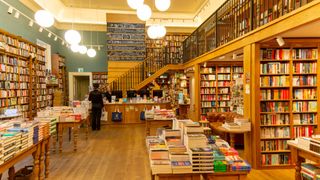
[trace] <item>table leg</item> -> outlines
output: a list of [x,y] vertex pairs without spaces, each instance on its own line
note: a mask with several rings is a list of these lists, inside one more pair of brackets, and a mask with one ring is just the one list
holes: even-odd
[[233,149],[235,146],[235,134],[231,133],[230,134],[230,145]]
[[296,170],[295,174],[295,178],[296,180],[300,180],[301,178],[301,164],[304,160],[302,157],[298,156],[297,159],[295,170]]
[[69,127],[68,129],[69,139],[69,143],[71,140],[71,127]]
[[57,132],[53,134],[52,133],[52,138],[53,148],[52,149],[54,154],[56,152],[56,148],[57,138]]
[[34,162],[33,177],[32,179],[39,179],[39,159],[41,148],[39,144],[37,147],[37,149],[33,154]]
[[61,124],[59,124],[58,133],[59,139],[58,137],[59,143],[59,153],[63,152],[62,151],[63,137],[63,128]]
[[44,162],[45,148],[45,144],[44,140],[41,144],[40,158],[39,173],[39,179],[42,180],[44,179],[43,168],[44,170]]
[[77,150],[77,146],[78,134],[79,126],[77,125],[75,126],[74,127],[74,131],[73,129],[74,133],[73,131],[74,137],[74,149],[75,153]]
[[9,176],[8,179],[10,180],[14,180],[15,179],[14,175],[15,177],[15,170],[14,166],[13,166],[9,168],[8,175]]
[[49,170],[50,158],[50,138],[49,138],[46,143],[45,148],[45,178],[48,178],[49,174]]
[[89,115],[86,119],[86,140],[88,140],[89,124]]

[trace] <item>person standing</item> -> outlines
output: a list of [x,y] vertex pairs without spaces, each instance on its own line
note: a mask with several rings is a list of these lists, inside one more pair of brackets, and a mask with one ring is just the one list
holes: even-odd
[[92,105],[92,130],[100,130],[101,119],[101,115],[103,106],[104,106],[103,101],[102,93],[98,90],[99,86],[99,84],[93,84],[93,86],[94,90],[90,92],[89,97],[89,101],[91,101]]

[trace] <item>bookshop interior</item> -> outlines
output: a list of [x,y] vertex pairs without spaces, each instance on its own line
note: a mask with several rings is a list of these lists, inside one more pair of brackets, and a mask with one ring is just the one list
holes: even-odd
[[320,118],[320,38],[320,0],[49,0],[0,0],[0,179],[19,180],[44,179],[61,180],[246,180],[320,180]]

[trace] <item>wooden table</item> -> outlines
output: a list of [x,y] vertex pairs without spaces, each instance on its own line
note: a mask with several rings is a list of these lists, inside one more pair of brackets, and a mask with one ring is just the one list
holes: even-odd
[[85,124],[85,128],[86,128],[85,132],[86,140],[88,139],[88,135],[90,123],[90,119],[89,114],[88,116],[80,121],[68,122],[62,122],[64,121],[57,122],[57,124],[58,132],[57,130],[59,145],[59,150],[60,154],[62,152],[63,136],[63,130],[66,128],[72,128],[73,137],[74,145],[74,150],[76,153],[77,149],[77,146],[79,129],[81,125],[81,124]]
[[238,134],[243,134],[244,136],[244,157],[250,164],[252,163],[251,158],[251,135],[250,131],[238,129],[232,130],[227,129],[223,127],[222,128],[222,123],[210,123],[209,127],[213,130],[227,134],[229,134],[230,140],[230,146],[234,148],[235,146],[235,135]]
[[205,180],[245,180],[247,176],[248,172],[246,171],[234,171],[230,172],[224,172],[204,173],[195,173],[175,174],[156,174],[152,175],[152,180],[200,180],[202,175],[202,178]]
[[230,172],[217,172],[205,174],[203,174],[203,178],[206,180],[245,180],[247,176],[248,172],[246,171],[234,171]]
[[298,147],[298,146],[295,141],[292,140],[287,142],[290,147],[292,155],[292,162],[296,162],[295,164],[296,166],[295,171],[296,169],[295,175],[295,179],[298,180],[302,179],[301,176],[301,163],[305,161],[307,159],[317,163],[320,163],[320,154],[309,150]]
[[172,119],[168,120],[161,120],[147,119],[146,122],[146,135],[149,136],[155,136],[158,128],[165,127],[172,128],[173,119],[172,121]]
[[[12,158],[8,161],[1,165],[0,166],[0,178],[1,180],[2,173],[7,170],[9,169],[8,173],[9,177],[8,179],[10,180],[14,180],[15,172],[15,170],[14,165],[18,163],[26,158],[31,155],[33,156],[33,171],[31,179],[42,180],[46,177],[46,179],[49,175],[49,167],[50,157],[49,152],[50,136],[49,136],[37,143],[23,151],[17,154]],[[43,175],[43,171],[44,169],[44,173]]]
[[[145,109],[150,110],[155,106],[160,106],[161,109],[166,109],[170,108],[170,103],[168,102],[166,103],[109,103],[105,104],[104,109],[108,114],[108,119],[107,124],[137,124],[141,123],[142,124],[146,122],[140,120],[140,113],[145,110]],[[112,119],[112,112],[116,112],[114,111],[116,110],[122,113],[122,121],[120,122],[113,122]]]
[[189,173],[187,174],[156,174],[152,175],[152,180],[200,180],[201,178],[201,174]]

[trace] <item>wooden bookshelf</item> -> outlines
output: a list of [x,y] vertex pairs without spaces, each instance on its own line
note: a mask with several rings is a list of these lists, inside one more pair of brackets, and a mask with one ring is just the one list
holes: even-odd
[[149,57],[154,57],[155,61],[159,63],[163,63],[164,62],[172,64],[182,63],[183,51],[182,45],[183,41],[187,38],[189,34],[180,34],[175,33],[171,34],[168,34],[164,37],[160,39],[151,39],[147,38],[146,41],[146,56]]
[[106,72],[94,72],[92,73],[93,77],[92,76],[93,80],[93,83],[99,83],[97,84],[103,85],[107,84],[108,77],[108,73]]
[[52,74],[55,75],[58,80],[58,84],[57,87],[54,88],[54,90],[53,94],[55,94],[53,98],[53,105],[67,105],[68,100],[68,91],[67,74],[65,62],[65,57],[59,54],[53,54],[52,57]]
[[32,118],[36,113],[39,110],[46,107],[49,103],[48,98],[48,92],[46,88],[46,83],[45,79],[46,75],[45,62],[45,49],[19,37],[4,31],[0,29],[0,69],[1,73],[0,80],[1,91],[0,102],[0,114],[3,114],[5,109],[18,109],[22,113],[23,117],[27,117]]
[[256,92],[260,98],[257,104],[259,111],[256,116],[258,126],[256,127],[259,134],[257,145],[259,145],[257,162],[258,167],[269,168],[274,168],[279,166],[286,167],[291,167],[292,163],[291,152],[287,144],[288,140],[303,136],[308,137],[315,133],[319,124],[319,119],[318,115],[319,109],[318,105],[319,101],[319,89],[316,87],[319,86],[318,68],[319,60],[318,56],[319,52],[317,45],[313,46],[306,45],[297,47],[293,44],[289,44],[286,48],[270,48],[270,44],[265,46],[269,48],[260,48],[260,61],[259,65],[260,81],[259,89]]
[[226,65],[212,64],[205,67],[200,67],[200,105],[201,109],[200,114],[200,119],[202,120],[206,119],[206,114],[209,112],[230,112],[231,102],[231,85],[235,79],[242,77],[243,69],[242,62],[230,62],[230,65]]

